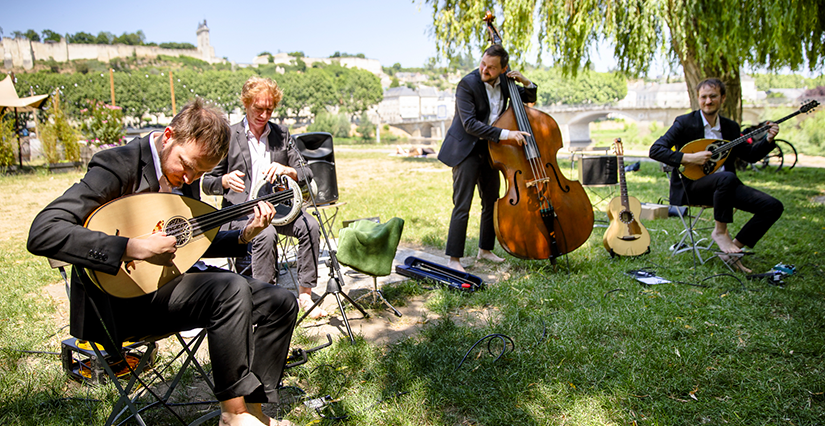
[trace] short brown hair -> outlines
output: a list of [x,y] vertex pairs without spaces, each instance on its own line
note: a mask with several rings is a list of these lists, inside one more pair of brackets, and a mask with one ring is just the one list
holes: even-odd
[[180,113],[173,118],[169,126],[176,141],[183,143],[194,141],[202,146],[204,155],[211,159],[222,159],[228,152],[230,136],[230,129],[228,121],[221,110],[216,107],[206,105],[202,99],[198,98],[183,107]]
[[272,97],[273,103],[273,107],[276,109],[282,98],[283,93],[275,81],[269,78],[255,76],[251,76],[244,84],[242,89],[241,100],[245,108],[248,108],[252,103],[255,97],[262,93],[267,93]]
[[726,95],[726,88],[724,82],[717,78],[708,78],[704,80],[697,84],[696,90],[697,94],[703,87],[713,87],[718,88],[722,96]]
[[484,53],[486,55],[494,57],[499,57],[502,69],[507,68],[509,61],[509,55],[507,51],[500,45],[494,44],[486,49]]

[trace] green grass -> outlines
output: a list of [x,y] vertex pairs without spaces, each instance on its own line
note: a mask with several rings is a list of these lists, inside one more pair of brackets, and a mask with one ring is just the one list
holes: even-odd
[[[329,394],[338,401],[326,415],[348,413],[351,425],[660,425],[739,424],[813,425],[825,423],[825,304],[823,262],[825,207],[812,200],[825,192],[825,169],[796,168],[788,173],[744,173],[741,180],[782,200],[785,214],[746,261],[757,272],[765,272],[778,262],[795,264],[799,271],[781,288],[725,275],[704,279],[727,271],[718,260],[694,268],[689,254],[671,257],[667,249],[682,227],[676,218],[644,222],[652,237],[651,254],[638,258],[610,258],[600,242],[604,228],[596,228],[587,243],[561,260],[556,271],[546,262],[508,258],[508,267],[498,270],[502,280],[475,294],[425,289],[412,281],[384,287],[393,304],[424,294],[429,313],[416,321],[423,324],[420,334],[388,345],[376,345],[358,337],[354,346],[345,338],[312,356],[308,364],[288,371],[285,384],[299,386],[311,399]],[[6,218],[12,237],[1,240],[0,359],[0,421],[4,424],[101,424],[114,397],[111,387],[81,387],[64,378],[56,356],[26,354],[9,349],[59,351],[59,340],[67,336],[41,288],[60,279],[44,262],[24,251],[25,233],[34,214],[79,175],[59,179],[43,174],[0,178],[17,202],[29,202],[28,210]],[[403,242],[443,250],[451,208],[451,171],[433,159],[401,158],[366,150],[338,150],[336,156],[341,201],[346,201],[338,221],[373,216],[405,218]],[[667,195],[667,184],[656,163],[643,163],[640,172],[628,173],[629,195],[652,203]],[[643,288],[623,272],[647,266],[674,283]],[[516,346],[496,362],[503,341],[479,344],[457,370],[458,363],[475,342],[492,332],[507,335]],[[475,202],[468,232],[467,256],[476,254],[479,207]],[[286,416],[298,424],[309,424],[319,416],[299,403]],[[588,189],[593,199],[607,197],[596,206],[604,207],[611,195],[606,188]],[[315,345],[299,327],[294,342],[304,347]],[[174,419],[159,410],[152,417],[155,424],[171,424]],[[731,229],[738,230],[751,215],[738,211]],[[561,171],[570,176],[570,163],[560,162]],[[66,397],[99,399],[95,403]]]

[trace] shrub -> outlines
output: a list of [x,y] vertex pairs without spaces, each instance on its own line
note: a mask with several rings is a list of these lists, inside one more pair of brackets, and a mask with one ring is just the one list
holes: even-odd
[[0,119],[0,166],[5,167],[12,165],[14,162],[14,145],[17,140],[17,136],[14,131],[14,120],[11,113],[6,112]]
[[80,160],[80,148],[78,141],[81,136],[75,127],[70,124],[66,115],[59,97],[56,95],[52,97],[50,104],[51,108],[51,114],[49,118],[41,127],[41,140],[44,154],[48,163],[52,164],[59,162],[61,158],[59,146],[63,146],[63,153],[67,161],[76,162]]
[[359,135],[364,142],[374,139],[373,138],[375,126],[369,119],[366,112],[362,112],[359,125],[356,130]]
[[345,114],[331,114],[324,112],[317,115],[314,122],[307,127],[307,132],[327,132],[331,134],[336,138],[342,138],[349,137],[350,127],[350,122],[348,118]]
[[89,144],[99,145],[120,145],[125,134],[122,121],[122,108],[110,105],[97,101],[89,101],[90,107],[80,111],[84,118],[82,126],[82,130]]

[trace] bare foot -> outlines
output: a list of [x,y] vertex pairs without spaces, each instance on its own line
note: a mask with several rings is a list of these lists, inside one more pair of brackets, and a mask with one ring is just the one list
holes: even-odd
[[716,243],[719,247],[720,251],[727,253],[738,253],[743,252],[741,248],[735,245],[729,234],[726,232],[722,233],[715,230],[711,232],[711,237]]
[[262,422],[256,417],[248,412],[235,414],[236,413],[222,412],[220,416],[219,426],[259,426],[267,424]]
[[[311,295],[307,293],[301,293],[298,298],[298,301],[300,309],[306,311],[312,307],[314,303],[311,298]],[[308,314],[309,318],[313,319],[317,319],[325,317],[329,315],[325,310],[320,307],[320,304]]]
[[505,261],[505,259],[498,256],[491,251],[485,250],[479,250],[477,257],[477,259],[481,260],[485,260],[494,263],[501,263]]
[[447,262],[447,267],[462,272],[466,272],[462,265],[461,265],[460,261],[456,260],[453,260],[451,257],[451,260]]
[[723,261],[729,265],[734,269],[744,273],[748,274],[752,273],[752,270],[744,266],[739,256],[736,256],[720,254],[719,256]]
[[277,419],[271,418],[262,412],[262,408],[261,404],[255,403],[248,403],[247,406],[251,415],[252,415],[259,421],[264,425],[275,426],[294,426],[294,423],[287,420],[283,420],[279,421]]

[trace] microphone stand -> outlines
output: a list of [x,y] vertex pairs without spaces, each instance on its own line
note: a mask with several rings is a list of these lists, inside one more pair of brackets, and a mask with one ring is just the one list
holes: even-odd
[[341,297],[345,299],[360,312],[361,312],[364,318],[369,318],[369,314],[351,298],[347,294],[342,292],[341,287],[344,282],[339,263],[336,255],[336,251],[331,244],[312,191],[308,177],[306,161],[301,152],[297,148],[291,136],[288,142],[289,148],[293,149],[297,155],[299,160],[299,165],[303,175],[303,181],[307,188],[313,209],[312,213],[315,217],[319,224],[319,228],[329,250],[329,254],[330,260],[328,261],[329,273],[330,278],[327,284],[326,290],[322,296],[297,320],[296,326],[302,322],[309,314],[313,310],[321,304],[326,297],[331,294],[335,297],[345,326],[351,342],[353,345],[355,341],[349,322],[345,313]]

